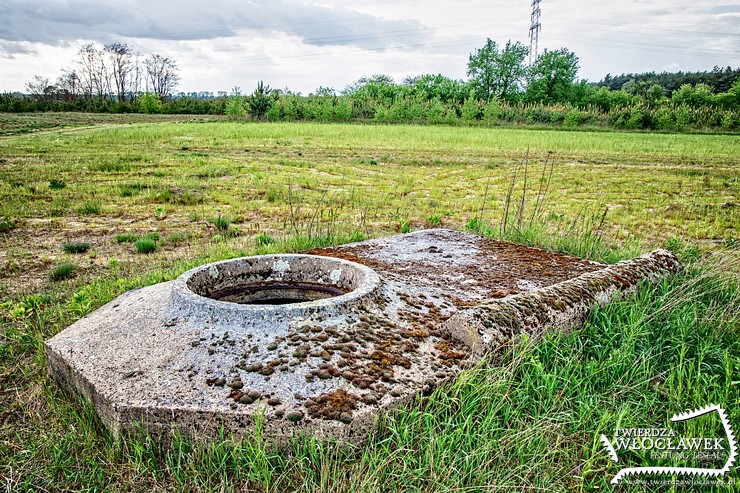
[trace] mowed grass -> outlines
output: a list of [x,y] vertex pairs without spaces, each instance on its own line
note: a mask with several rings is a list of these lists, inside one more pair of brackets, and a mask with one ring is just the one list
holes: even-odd
[[[332,234],[368,237],[429,227],[463,228],[472,218],[493,226],[499,225],[508,196],[531,211],[538,192],[547,189],[539,223],[551,233],[568,230],[585,219],[599,217],[600,233],[632,251],[663,245],[668,240],[710,249],[735,241],[740,220],[740,138],[724,135],[686,135],[419,126],[276,124],[233,122],[141,122],[141,115],[129,125],[125,119],[93,128],[69,128],[0,139],[0,219],[14,222],[13,233],[0,237],[8,256],[0,271],[0,293],[18,293],[17,272],[23,272],[40,287],[50,264],[58,260],[58,242],[73,234],[91,243],[97,256],[82,270],[97,273],[111,259],[138,262],[132,249],[118,248],[111,238],[118,234],[156,232],[179,235],[187,241],[160,243],[159,255],[148,260],[147,265],[184,255],[186,248],[224,240],[249,249],[259,234],[321,233],[330,244]],[[233,223],[228,235],[220,234],[209,220],[225,216]],[[547,188],[542,188],[544,162],[549,159],[554,165]],[[530,160],[526,175],[521,163]]]
[[[644,456],[621,454],[622,465],[612,464],[597,438],[619,427],[677,427],[668,421],[672,414],[715,403],[725,406],[736,429],[740,426],[740,300],[737,230],[739,138],[719,135],[664,135],[433,127],[290,124],[140,122],[0,138],[0,217],[11,225],[0,234],[4,299],[0,305],[0,480],[7,490],[92,491],[589,491],[611,488],[608,482],[623,464],[651,465]],[[384,416],[364,447],[352,448],[302,439],[285,452],[272,451],[257,438],[236,445],[228,440],[202,449],[180,441],[167,451],[148,441],[112,440],[91,409],[60,390],[46,374],[42,342],[87,313],[129,289],[169,279],[197,264],[239,255],[291,251],[437,225],[497,235],[505,203],[519,204],[524,190],[525,227],[513,239],[612,262],[659,245],[671,248],[689,265],[686,273],[594,313],[582,329],[503,349],[495,363],[465,372],[452,386],[437,390],[431,399]],[[687,436],[716,436],[719,421],[709,416],[679,430]],[[49,272],[68,261],[78,265],[73,277],[53,280]],[[156,241],[156,253],[139,254],[134,243],[143,237]],[[547,191],[539,187],[547,156],[555,162]],[[88,252],[70,254],[62,246],[74,242],[91,243]],[[547,198],[542,211],[530,222],[538,191]],[[733,492],[732,485],[701,489]],[[525,187],[522,161],[530,160]],[[51,179],[67,185],[50,188]]]

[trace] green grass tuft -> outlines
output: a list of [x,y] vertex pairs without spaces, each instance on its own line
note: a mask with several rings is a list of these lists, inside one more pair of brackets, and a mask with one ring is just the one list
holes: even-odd
[[138,235],[137,235],[133,233],[123,233],[115,236],[116,241],[119,243],[132,243],[134,242],[138,239]]
[[96,201],[86,201],[77,209],[77,213],[81,215],[97,215],[101,213],[102,209],[100,202]]
[[145,254],[149,254],[155,252],[157,249],[157,244],[154,239],[145,237],[146,238],[141,238],[135,241],[135,246],[138,253]]
[[262,232],[256,238],[256,242],[258,246],[265,246],[274,244],[276,241],[274,237],[266,233]]
[[6,217],[0,220],[0,233],[4,233],[13,229],[16,225],[12,220]]
[[220,215],[219,216],[211,218],[210,221],[219,231],[227,231],[231,223],[231,221],[227,218]]
[[78,254],[83,253],[87,251],[91,248],[91,244],[86,242],[75,242],[73,243],[67,243],[63,245],[64,252],[71,254]]
[[55,267],[50,271],[49,275],[51,279],[57,281],[66,279],[71,277],[76,272],[77,268],[76,264],[70,263],[64,263]]
[[66,185],[63,181],[56,179],[51,179],[50,181],[49,188],[53,190],[58,190],[62,189],[66,187]]

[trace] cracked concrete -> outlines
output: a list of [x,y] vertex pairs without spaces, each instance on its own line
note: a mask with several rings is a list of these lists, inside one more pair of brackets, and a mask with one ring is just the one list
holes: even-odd
[[[633,291],[641,281],[655,281],[680,269],[680,264],[670,253],[661,251],[612,266],[439,228],[313,251],[305,255],[275,255],[228,260],[194,269],[171,281],[128,292],[68,327],[45,344],[50,373],[65,387],[90,399],[101,419],[113,434],[146,432],[166,442],[176,431],[193,440],[215,440],[221,432],[236,439],[251,436],[259,425],[265,438],[281,445],[298,433],[362,443],[378,414],[428,393],[503,343],[525,332],[535,335],[552,328],[567,328],[581,322],[592,306]],[[286,304],[265,304],[270,299]]]

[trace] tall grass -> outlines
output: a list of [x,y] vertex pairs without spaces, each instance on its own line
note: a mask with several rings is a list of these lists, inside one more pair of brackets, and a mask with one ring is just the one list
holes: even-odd
[[[689,263],[684,273],[657,286],[644,286],[637,295],[595,311],[583,328],[500,349],[495,364],[481,364],[426,399],[387,414],[372,429],[364,446],[350,447],[309,439],[298,440],[283,452],[268,448],[258,435],[238,444],[228,438],[204,448],[177,438],[167,450],[150,440],[112,439],[91,409],[60,390],[46,374],[42,341],[127,290],[171,279],[190,268],[212,261],[251,254],[289,252],[354,241],[427,222],[470,228],[479,233],[610,262],[642,253],[641,243],[614,235],[613,230],[633,230],[639,217],[652,230],[660,219],[673,220],[670,231],[727,231],[735,214],[731,208],[702,216],[708,204],[719,208],[737,189],[731,166],[740,151],[740,141],[726,136],[664,136],[660,135],[536,132],[506,129],[227,123],[148,126],[71,132],[61,144],[43,134],[0,141],[0,151],[12,161],[26,149],[47,145],[53,150],[42,158],[9,163],[6,183],[20,178],[46,184],[49,164],[57,164],[69,186],[62,191],[77,203],[99,188],[105,214],[140,205],[147,218],[153,203],[167,198],[136,194],[126,198],[108,170],[90,171],[90,184],[72,179],[79,165],[65,157],[138,149],[144,155],[162,147],[149,169],[145,159],[135,165],[125,181],[145,180],[151,190],[200,187],[209,200],[180,212],[178,226],[204,222],[215,213],[207,205],[216,201],[245,230],[242,236],[188,251],[188,258],[165,259],[160,269],[104,261],[64,282],[52,282],[47,292],[0,299],[0,482],[8,491],[405,491],[605,491],[618,466],[610,462],[597,437],[618,427],[672,426],[669,415],[713,403],[724,404],[736,429],[740,426],[740,320],[737,252],[703,260],[688,234],[666,244]],[[28,217],[45,217],[45,201],[6,186],[0,217],[12,217],[12,236]],[[199,166],[234,170],[229,179],[195,177],[191,159],[213,160]],[[173,158],[171,150],[190,146],[208,150],[209,156]],[[142,236],[105,230],[111,241],[134,242]],[[686,433],[714,433],[717,423],[701,422]],[[180,173],[186,182],[170,182]],[[346,157],[350,146],[359,156]],[[529,147],[530,161],[521,161]]]
[[[465,372],[451,385],[437,389],[430,398],[385,415],[362,447],[349,447],[305,438],[295,441],[285,452],[269,448],[258,435],[239,444],[228,439],[203,448],[178,438],[168,450],[151,441],[111,440],[92,410],[57,390],[45,375],[41,341],[75,319],[132,287],[170,279],[199,262],[252,252],[225,252],[219,246],[197,261],[180,263],[171,270],[128,280],[104,277],[77,292],[69,300],[32,298],[2,304],[4,381],[26,390],[8,403],[0,457],[0,472],[15,489],[155,489],[163,491],[210,491],[217,490],[338,492],[532,490],[562,491],[604,489],[619,467],[610,461],[597,440],[601,433],[611,434],[616,427],[674,427],[667,419],[674,413],[714,403],[724,404],[733,423],[740,421],[740,291],[738,258],[726,255],[690,264],[684,273],[657,286],[645,285],[637,295],[594,311],[583,328],[566,334],[557,332],[504,349],[493,366],[485,363]],[[294,238],[262,246],[283,251],[306,240]],[[688,433],[715,433],[717,423],[703,422]],[[634,462],[642,458],[624,457]]]

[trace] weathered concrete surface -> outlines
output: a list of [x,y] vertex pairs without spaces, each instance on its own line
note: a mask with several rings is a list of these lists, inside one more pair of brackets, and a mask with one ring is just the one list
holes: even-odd
[[673,254],[664,250],[657,250],[644,256],[615,264],[548,287],[517,294],[501,299],[487,300],[476,306],[459,312],[446,321],[445,328],[451,336],[463,343],[476,354],[481,354],[504,345],[522,334],[534,336],[553,328],[566,329],[581,324],[594,306],[604,306],[616,296],[625,296],[634,292],[641,281],[656,282],[666,276],[679,272],[682,267]]
[[[104,424],[115,434],[141,430],[166,440],[176,429],[191,439],[213,439],[222,431],[237,439],[252,435],[259,420],[265,437],[281,444],[297,432],[358,442],[364,440],[378,413],[426,393],[477,361],[485,350],[524,331],[535,334],[553,325],[577,323],[593,302],[602,302],[616,294],[632,290],[643,279],[656,279],[681,267],[666,251],[610,267],[602,264],[448,230],[429,230],[308,252],[322,259],[299,256],[252,257],[214,264],[189,271],[176,280],[128,292],[70,326],[45,344],[50,372],[62,385],[91,399]],[[239,304],[218,299],[235,282],[324,282],[341,289],[341,296],[279,306]]]

